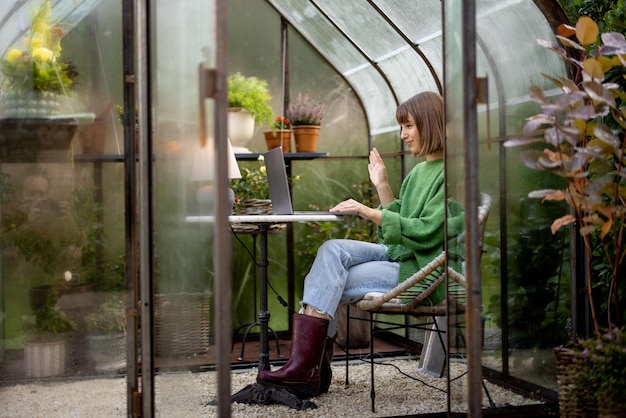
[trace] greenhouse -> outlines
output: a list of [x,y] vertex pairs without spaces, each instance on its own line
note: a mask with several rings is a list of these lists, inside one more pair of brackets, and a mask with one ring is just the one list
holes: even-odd
[[[3,0],[0,6],[0,398],[0,417],[35,416],[534,416],[617,416],[626,410],[622,377],[603,384],[569,375],[582,361],[572,344],[608,328],[622,336],[626,247],[623,243],[625,189],[624,37],[624,11],[610,1],[573,10],[575,2],[551,0],[188,0],[184,2],[153,0]],[[411,248],[395,258],[384,256],[402,277],[379,292],[349,296],[347,286],[335,314],[308,304],[314,267],[324,250],[341,239],[386,244],[380,248]],[[431,163],[433,154],[441,161],[442,202],[432,244],[414,243],[406,222],[416,220],[426,232],[429,213],[408,216],[394,196],[416,199],[402,181]],[[441,106],[443,148],[426,152],[406,136],[414,128],[420,141],[433,132],[423,115],[434,114]],[[274,382],[285,370],[306,369],[301,383]],[[398,206],[397,240],[388,233],[394,204]],[[314,338],[310,320],[320,313],[325,328]],[[439,98],[417,111],[407,105],[417,98]],[[342,215],[327,210],[342,202],[359,213]],[[626,360],[616,355],[608,366],[623,371]],[[373,184],[381,172],[389,188]],[[278,193],[283,191],[289,207],[284,212]],[[331,295],[331,281],[317,292]],[[413,258],[428,252],[428,264]]]

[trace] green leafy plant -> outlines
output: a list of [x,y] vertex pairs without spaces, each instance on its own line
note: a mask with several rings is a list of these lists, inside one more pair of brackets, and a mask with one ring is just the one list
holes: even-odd
[[61,279],[64,272],[69,271],[78,271],[80,262],[82,238],[79,231],[61,230],[63,225],[45,225],[26,222],[22,224],[10,223],[2,237],[2,247],[15,246],[21,253],[26,261],[36,263],[44,273],[57,281]]
[[269,199],[269,188],[267,180],[266,169],[262,155],[256,167],[245,167],[240,169],[241,173],[241,178],[231,180],[231,187],[235,195],[234,208],[235,213],[242,213],[245,202],[254,199]]
[[[234,208],[235,213],[240,214],[244,212],[244,208],[247,201],[256,200],[265,200],[270,198],[266,172],[263,156],[260,156],[255,166],[241,168],[241,178],[231,180],[231,187],[235,195]],[[299,179],[299,175],[289,178],[289,182],[293,184]]]
[[14,247],[21,253],[25,260],[37,266],[44,275],[48,276],[51,283],[63,283],[64,274],[78,274],[81,281],[98,284],[102,279],[102,272],[98,269],[96,252],[98,246],[103,246],[105,241],[103,226],[99,218],[102,208],[94,198],[95,188],[74,189],[73,199],[67,213],[59,211],[55,200],[46,201],[52,209],[48,215],[52,216],[47,222],[31,222],[28,218],[27,209],[15,204],[8,206],[2,215],[2,226],[0,238],[0,248]]
[[26,322],[25,327],[25,334],[27,342],[44,342],[57,340],[63,338],[62,335],[75,329],[76,327],[75,323],[69,318],[53,303],[55,297],[50,295],[47,303],[35,312],[34,318],[34,322],[30,323]]
[[582,16],[589,17],[598,23],[599,29],[603,32],[607,32],[614,31],[624,33],[626,30],[626,4],[625,0],[559,0],[559,4],[562,6],[568,17],[570,22],[575,22]]
[[[521,193],[515,200],[515,209],[508,212],[509,222],[516,224],[516,234],[509,234],[507,243],[509,271],[507,278],[508,290],[506,294],[496,291],[489,297],[485,315],[498,326],[502,328],[508,326],[509,332],[508,341],[510,348],[547,347],[554,347],[571,338],[571,330],[568,321],[570,315],[569,304],[569,271],[562,271],[568,267],[569,247],[567,231],[563,230],[553,236],[550,231],[551,220],[562,212],[565,205],[561,202],[554,202],[544,205],[537,205],[535,199],[531,199]],[[493,276],[499,278],[500,254],[496,251],[488,251],[483,254],[482,263],[484,269],[491,270]],[[486,232],[485,244],[492,243],[496,248],[499,244],[499,235]],[[506,298],[507,316],[502,316],[502,298]],[[537,172],[534,177],[528,176],[527,179],[537,180]]]
[[5,79],[2,85],[4,90],[18,92],[36,91],[68,94],[76,74],[71,64],[61,61],[61,40],[66,32],[61,27],[55,26],[50,22],[51,6],[50,0],[45,0],[35,11],[32,18],[29,32],[24,39],[22,48],[11,48],[0,62],[0,70]]
[[575,376],[577,386],[588,392],[594,393],[601,406],[610,410],[621,408],[626,404],[626,375],[624,371],[626,367],[626,332],[622,329],[615,327],[597,334],[597,338],[580,341],[582,350],[576,361],[580,366]]
[[103,272],[99,271],[97,259],[97,253],[98,247],[103,248],[105,244],[106,239],[101,219],[102,211],[102,205],[97,202],[95,196],[97,190],[94,186],[89,188],[74,189],[72,205],[72,216],[82,238],[82,242],[79,243],[81,251],[80,264],[78,267],[78,271],[83,281],[98,285],[96,290],[100,290],[100,286],[104,280]]
[[290,103],[286,112],[286,116],[290,121],[292,126],[307,125],[313,125],[320,126],[323,119],[326,108],[326,105],[318,101],[311,98],[306,94],[298,93],[296,101]]
[[228,106],[232,108],[241,108],[250,112],[254,117],[256,122],[263,124],[270,124],[273,113],[272,109],[268,102],[271,98],[267,85],[267,82],[256,77],[245,77],[239,72],[229,76],[227,81],[228,87]]
[[531,168],[551,172],[564,179],[566,185],[561,189],[545,189],[532,191],[528,196],[549,201],[565,201],[569,206],[570,212],[554,220],[551,227],[553,233],[563,226],[575,223],[587,250],[587,293],[596,334],[600,329],[600,322],[596,313],[593,291],[595,285],[591,267],[591,258],[595,248],[601,248],[601,256],[610,270],[610,279],[607,304],[607,324],[612,325],[619,321],[620,289],[623,285],[626,244],[624,238],[626,215],[626,161],[624,154],[626,147],[626,111],[623,106],[626,94],[617,84],[607,81],[606,75],[615,68],[625,67],[626,41],[622,34],[614,32],[602,34],[598,43],[598,26],[591,18],[581,17],[575,27],[560,25],[557,37],[562,45],[539,39],[539,44],[559,54],[572,68],[572,78],[546,76],[564,93],[553,101],[543,90],[536,86],[531,87],[530,97],[541,106],[541,112],[528,119],[523,130],[525,137],[507,141],[506,146],[544,144],[545,149],[529,149],[522,153],[523,163]]

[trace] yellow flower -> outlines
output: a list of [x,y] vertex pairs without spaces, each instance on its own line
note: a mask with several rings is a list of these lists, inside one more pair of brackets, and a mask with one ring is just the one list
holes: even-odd
[[7,54],[6,58],[8,62],[12,64],[22,57],[22,51],[18,49],[10,49]]
[[31,37],[30,42],[30,48],[33,50],[38,49],[36,48],[44,47],[44,39],[39,35],[35,35]]
[[34,33],[43,34],[48,32],[49,27],[49,23],[51,12],[51,2],[46,0],[35,12],[32,18],[31,25],[32,30]]
[[261,173],[265,174],[266,172],[266,166],[261,166],[260,169],[259,169]]
[[10,49],[6,54],[1,56],[0,74],[6,78],[3,82],[3,88],[19,91],[44,91],[64,93],[68,90],[73,81],[74,74],[71,69],[71,64],[66,63],[61,60],[61,41],[66,31],[59,26],[51,25],[50,18],[52,0],[36,0],[43,3],[34,12],[31,22],[30,31],[24,38],[23,42],[24,48],[18,49]]
[[50,49],[42,47],[40,47],[33,50],[33,56],[34,58],[38,58],[45,62],[49,61],[53,58],[54,54],[53,53]]

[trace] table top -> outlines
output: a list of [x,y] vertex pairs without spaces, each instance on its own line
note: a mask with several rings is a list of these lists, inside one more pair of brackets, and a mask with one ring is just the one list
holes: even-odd
[[[291,215],[232,215],[228,217],[229,223],[248,223],[261,224],[265,223],[269,224],[299,222],[323,222],[327,221],[331,222],[336,221],[342,221],[345,216],[325,213],[316,214],[314,213],[309,213],[301,214],[295,213]],[[187,216],[185,221],[198,223],[207,222],[214,222],[216,217],[209,215],[197,215],[195,216]]]
[[[284,153],[283,156],[286,161],[297,160],[309,160],[326,157],[330,155],[326,152],[308,152],[304,153]],[[255,161],[265,153],[236,153],[235,156],[237,160],[250,160]]]

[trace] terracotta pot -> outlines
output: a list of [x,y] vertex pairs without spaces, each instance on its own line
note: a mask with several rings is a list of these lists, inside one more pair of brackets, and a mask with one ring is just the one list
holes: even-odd
[[275,131],[265,131],[264,133],[267,145],[267,149],[270,150],[277,147],[282,145],[283,151],[285,153],[290,153],[291,136],[292,130],[277,130]]
[[81,147],[83,154],[103,154],[105,147],[107,131],[107,125],[103,123],[95,123],[87,125],[80,125],[78,129],[79,140]]
[[319,137],[320,126],[312,125],[302,125],[300,126],[293,126],[292,129],[294,133],[295,137],[295,144],[297,152],[315,152],[317,148],[318,137]]

